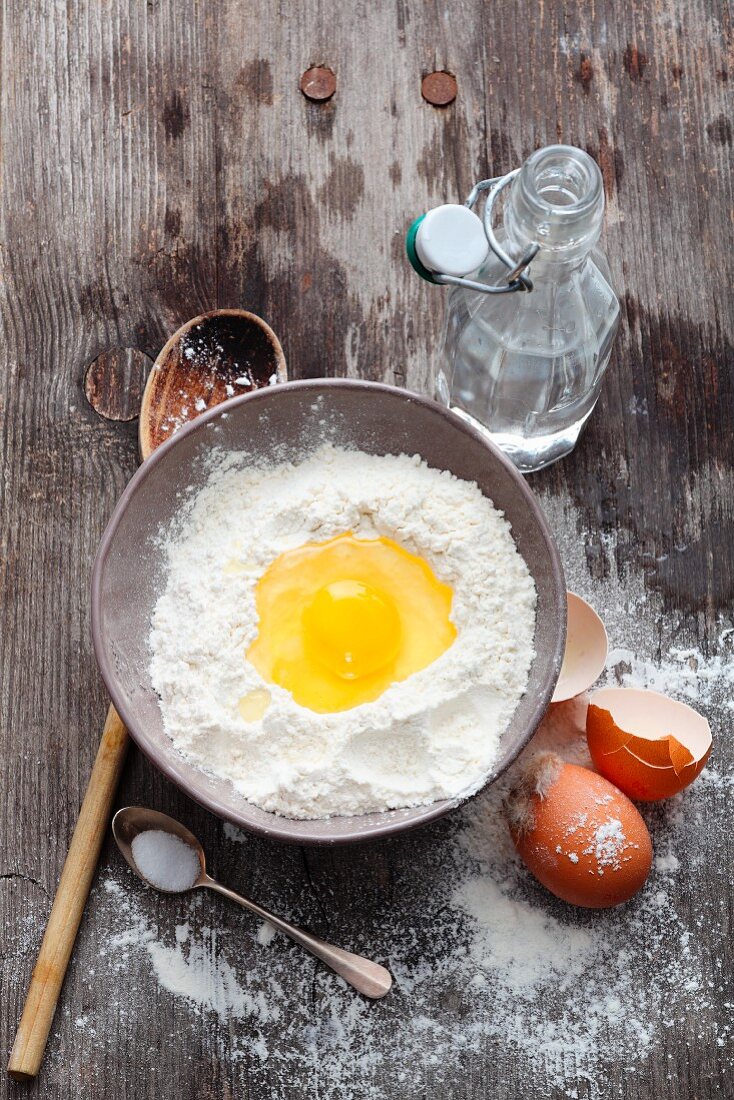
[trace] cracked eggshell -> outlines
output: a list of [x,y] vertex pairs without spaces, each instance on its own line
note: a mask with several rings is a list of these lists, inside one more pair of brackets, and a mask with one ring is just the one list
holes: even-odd
[[505,803],[505,809],[515,846],[529,870],[554,895],[572,904],[589,908],[607,908],[629,900],[643,885],[649,873],[652,860],[652,845],[647,827],[638,810],[625,795],[600,775],[580,766],[566,763],[554,753],[543,753],[534,759]]
[[553,703],[563,702],[580,695],[593,685],[604,669],[608,651],[608,640],[604,624],[593,608],[579,596],[569,591],[567,595],[568,613],[566,645],[560,675],[552,699]]
[[586,727],[589,750],[595,765],[602,774],[632,798],[643,801],[656,801],[677,794],[690,784],[704,767],[712,746],[711,731],[707,720],[689,706],[654,691],[628,688],[605,688],[593,693],[589,702]]

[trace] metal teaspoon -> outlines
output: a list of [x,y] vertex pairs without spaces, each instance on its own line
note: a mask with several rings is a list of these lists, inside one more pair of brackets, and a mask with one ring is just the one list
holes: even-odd
[[[188,889],[207,888],[215,891],[240,905],[285,934],[328,966],[348,983],[367,997],[377,999],[384,997],[392,986],[392,976],[386,968],[365,958],[330,944],[276,916],[257,904],[222,885],[207,874],[203,849],[197,838],[181,824],[163,813],[142,807],[126,807],[118,811],[113,818],[112,830],[119,849],[132,870],[148,885],[156,889],[162,889],[147,878],[136,865],[132,851],[132,842],[139,833],[155,830],[172,834],[186,843],[198,856],[200,873]],[[167,893],[178,893],[186,890],[162,890]]]

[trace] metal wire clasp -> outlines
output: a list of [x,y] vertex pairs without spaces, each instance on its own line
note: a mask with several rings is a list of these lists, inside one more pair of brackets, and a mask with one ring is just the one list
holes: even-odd
[[463,277],[433,273],[434,282],[459,286],[482,293],[493,294],[501,294],[519,291],[532,291],[534,283],[523,273],[540,249],[540,245],[534,242],[516,264],[496,239],[492,223],[495,205],[502,190],[511,183],[521,170],[518,168],[502,176],[478,182],[473,188],[464,205],[472,210],[482,193],[487,193],[483,214],[483,227],[490,249],[508,268],[507,285],[495,287]]

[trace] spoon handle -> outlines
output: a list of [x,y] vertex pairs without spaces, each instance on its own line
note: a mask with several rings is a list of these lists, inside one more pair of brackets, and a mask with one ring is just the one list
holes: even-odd
[[102,737],[47,924],[8,1064],[8,1074],[16,1080],[31,1080],[38,1073],[67,967],[88,896],[129,743],[128,733],[113,705],[109,709]]
[[219,893],[255,914],[288,936],[325,964],[361,993],[374,1000],[384,997],[391,988],[392,976],[386,968],[361,956],[332,945],[276,916],[267,910],[222,885],[207,875],[201,884]]

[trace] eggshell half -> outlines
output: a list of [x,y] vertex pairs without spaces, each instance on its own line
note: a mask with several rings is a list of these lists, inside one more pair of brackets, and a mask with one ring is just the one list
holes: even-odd
[[600,775],[580,766],[566,763],[551,752],[536,757],[505,805],[511,833],[518,852],[529,869],[548,890],[565,901],[588,908],[607,908],[627,901],[642,887],[649,873],[652,860],[652,846],[649,832],[638,810],[625,795]]
[[654,801],[670,797],[687,787],[703,769],[712,747],[711,729],[705,718],[687,705],[654,691],[628,688],[605,688],[593,694],[589,702],[586,728],[589,750],[595,765],[602,774],[632,798],[644,801]]
[[569,591],[567,595],[568,619],[566,645],[560,675],[551,701],[555,703],[568,700],[586,691],[599,677],[605,666],[608,650],[608,640],[603,622],[591,606],[579,596]]

